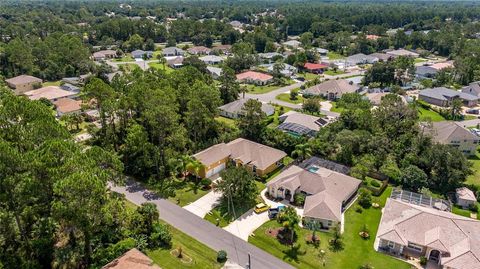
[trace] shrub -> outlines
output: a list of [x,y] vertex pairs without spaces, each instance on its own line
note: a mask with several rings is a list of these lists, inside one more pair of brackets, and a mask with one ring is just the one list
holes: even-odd
[[221,250],[217,252],[217,261],[219,262],[223,262],[227,260],[227,252],[225,250]]
[[378,181],[374,180],[371,180],[370,183],[372,186],[377,188],[381,186],[381,185]]
[[150,248],[161,247],[167,247],[171,246],[172,235],[171,234],[169,230],[167,225],[156,222],[153,226],[153,231],[150,236],[149,241],[149,246]]
[[477,204],[473,204],[469,207],[470,211],[474,212],[478,212],[478,205]]
[[370,191],[363,189],[361,189],[360,192],[358,200],[359,204],[360,205],[364,208],[368,208],[371,207],[372,199],[372,197]]
[[208,188],[212,183],[212,180],[208,178],[203,178],[205,179],[202,179],[200,183],[204,188]]
[[427,258],[425,256],[421,256],[420,259],[420,264],[422,265],[426,265],[427,263]]
[[299,206],[303,206],[305,202],[306,197],[305,194],[300,193],[296,193],[294,196],[294,201],[295,205]]
[[356,206],[355,211],[358,213],[362,213],[363,211],[362,207],[358,206]]

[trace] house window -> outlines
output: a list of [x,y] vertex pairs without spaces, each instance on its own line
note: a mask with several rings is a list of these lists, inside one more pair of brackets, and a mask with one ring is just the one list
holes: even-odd
[[395,245],[395,243],[391,241],[388,241],[388,244],[387,244],[389,248],[392,248],[393,249]]
[[333,222],[330,220],[328,220],[328,226],[332,226]]
[[252,168],[253,173],[256,173],[257,167],[254,165]]
[[419,245],[409,242],[408,244],[408,248],[421,252],[423,249],[423,247]]

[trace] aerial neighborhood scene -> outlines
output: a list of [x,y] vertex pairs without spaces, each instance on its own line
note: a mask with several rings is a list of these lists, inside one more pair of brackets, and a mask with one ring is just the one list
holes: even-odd
[[177,269],[181,268],[310,269],[480,269],[480,1],[404,0],[393,1],[247,0],[225,1],[110,0],[0,0],[0,269]]

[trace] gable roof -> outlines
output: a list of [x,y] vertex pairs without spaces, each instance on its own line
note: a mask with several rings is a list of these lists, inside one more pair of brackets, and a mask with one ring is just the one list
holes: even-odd
[[303,91],[307,94],[314,95],[325,95],[328,93],[338,93],[342,94],[347,93],[352,93],[357,91],[358,87],[349,83],[347,80],[343,79],[339,79],[335,80],[328,80],[321,83],[308,88]]
[[453,141],[474,140],[480,140],[477,136],[462,126],[460,122],[446,121],[439,122],[433,122],[430,128],[426,128],[425,130],[428,134],[432,136],[433,140],[439,143],[445,144],[449,144]]
[[476,81],[469,84],[469,85],[462,88],[462,92],[469,94],[475,95],[476,96],[480,96],[480,81]]
[[370,63],[378,60],[379,59],[371,55],[366,55],[362,53],[358,53],[350,56],[346,58],[347,61],[351,63],[357,64],[366,63]]
[[324,69],[328,68],[328,66],[324,64],[312,63],[311,63],[308,62],[304,64],[304,68],[310,70]]
[[281,43],[286,46],[297,47],[301,45],[301,42],[300,42],[296,40],[291,40]]
[[162,52],[165,56],[165,54],[181,54],[185,52],[181,49],[176,47],[167,47],[163,49],[162,48]]
[[377,238],[388,240],[392,238],[392,234],[397,233],[399,244],[406,245],[410,242],[423,246],[427,246],[450,254],[440,256],[440,264],[454,268],[480,268],[480,235],[478,232],[480,229],[480,222],[476,220],[471,219],[448,212],[406,203],[400,200],[388,198],[382,216],[377,234]]
[[[245,104],[250,98],[241,98],[237,100],[232,102],[231,102],[219,107],[220,110],[233,114],[235,114],[240,115]],[[272,105],[265,103],[262,102],[262,111],[268,116],[273,114],[274,112],[274,108]]]
[[419,55],[419,54],[414,52],[403,49],[399,49],[397,50],[387,51],[386,53],[390,55],[396,56],[401,56],[418,57]]
[[203,53],[207,53],[207,54],[211,52],[211,49],[204,46],[197,46],[189,48],[188,47],[187,51],[192,54]]
[[281,126],[285,123],[291,123],[299,125],[304,127],[313,132],[318,132],[320,129],[320,125],[318,121],[319,121],[320,117],[318,117],[301,113],[296,111],[289,111],[279,116],[279,120],[283,123],[276,128],[282,129]]
[[33,76],[27,75],[21,75],[8,79],[5,80],[8,84],[15,85],[15,86],[23,84],[34,83],[42,83],[42,80]]
[[207,56],[200,57],[198,58],[202,61],[207,62],[222,62],[224,59],[222,57],[215,55],[205,55]]
[[391,58],[392,58],[392,56],[384,53],[372,53],[368,55],[368,56],[376,58],[379,60],[387,61],[388,60]]
[[472,101],[477,100],[480,98],[474,95],[450,89],[443,87],[438,87],[436,88],[431,88],[423,90],[422,89],[419,93],[420,96],[424,96],[440,100],[446,101],[452,98],[457,97],[462,99]]
[[224,143],[219,143],[208,148],[193,155],[193,157],[199,161],[203,164],[207,166],[209,166],[214,163],[218,161],[226,158],[230,156],[231,152],[228,146]]
[[302,191],[309,194],[305,200],[304,211],[304,215],[309,217],[326,219],[340,221],[342,205],[359,186],[361,181],[352,177],[321,167],[315,173],[301,168],[297,166],[293,165],[282,172],[272,180],[267,183],[267,187],[280,188],[287,188],[293,192],[297,190]]
[[38,100],[42,98],[45,98],[49,100],[57,99],[72,96],[76,94],[76,93],[64,90],[57,86],[46,86],[48,87],[43,87],[38,89],[25,92],[24,95],[29,96],[27,97],[31,100]]
[[263,81],[267,81],[273,78],[271,75],[266,74],[258,72],[252,71],[247,71],[236,75],[237,80],[242,80],[247,79]]
[[458,197],[459,198],[465,200],[474,201],[476,202],[477,200],[475,195],[472,190],[469,189],[465,187],[461,187],[456,189],[456,194]]
[[160,269],[160,267],[154,264],[152,260],[147,256],[135,248],[133,248],[111,262],[101,268],[104,269]]
[[232,141],[227,144],[231,152],[230,158],[236,160],[240,160],[244,164],[250,164],[255,166],[259,169],[263,170],[267,168],[273,164],[279,161],[287,155],[286,153],[280,150],[261,144],[242,138],[239,138]]
[[82,102],[68,98],[62,98],[52,103],[56,106],[56,110],[61,113],[68,113],[78,111],[82,108],[81,107]]

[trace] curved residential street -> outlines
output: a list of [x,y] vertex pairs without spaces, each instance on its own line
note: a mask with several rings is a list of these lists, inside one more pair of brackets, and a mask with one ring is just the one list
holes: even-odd
[[254,246],[225,230],[218,227],[190,212],[167,200],[160,198],[152,192],[146,189],[141,183],[129,180],[124,187],[110,184],[111,190],[124,195],[126,199],[135,204],[140,205],[145,202],[151,202],[156,204],[161,219],[216,251],[223,250],[227,252],[229,261],[244,266],[248,263],[248,253],[251,257],[251,268],[260,269],[293,269],[294,267],[288,264],[266,252]]

